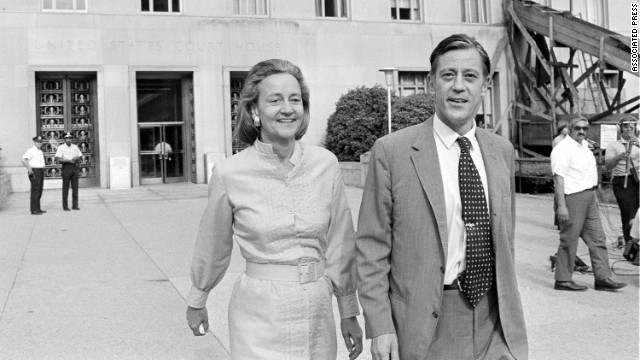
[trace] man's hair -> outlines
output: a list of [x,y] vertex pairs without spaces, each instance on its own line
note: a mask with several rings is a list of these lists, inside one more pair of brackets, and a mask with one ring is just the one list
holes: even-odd
[[431,70],[430,71],[433,75],[437,68],[439,58],[446,53],[454,50],[475,49],[477,50],[481,58],[483,65],[483,75],[488,76],[491,68],[490,59],[487,53],[481,44],[471,37],[465,34],[455,34],[446,38],[439,43],[433,51],[430,57]]
[[569,120],[570,126],[573,127],[573,125],[574,125],[579,122],[584,121],[588,123],[588,119],[585,117],[581,115],[572,115]]
[[298,82],[300,86],[304,112],[303,116],[302,123],[295,136],[295,140],[299,140],[305,134],[308,128],[310,120],[309,104],[310,102],[310,93],[300,69],[295,65],[287,60],[277,59],[270,59],[258,63],[252,67],[247,76],[244,86],[240,95],[239,104],[238,124],[234,133],[234,137],[241,142],[247,144],[252,144],[259,136],[260,132],[259,128],[254,125],[251,109],[253,105],[257,103],[260,91],[260,85],[263,80],[271,75],[283,73],[292,75]]

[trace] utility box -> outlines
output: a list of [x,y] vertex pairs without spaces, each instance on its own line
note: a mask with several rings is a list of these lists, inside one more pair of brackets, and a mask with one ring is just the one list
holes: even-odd
[[110,167],[109,168],[110,179],[109,183],[110,185],[110,189],[131,189],[131,166],[130,157],[119,156],[117,157],[111,157],[109,163]]

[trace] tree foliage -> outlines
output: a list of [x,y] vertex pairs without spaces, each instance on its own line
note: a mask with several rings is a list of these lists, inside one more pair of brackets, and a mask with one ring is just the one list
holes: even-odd
[[[387,134],[388,130],[387,99],[387,90],[379,85],[372,87],[360,87],[350,90],[340,98],[336,105],[336,111],[328,118],[325,146],[337,156],[340,161],[359,161],[359,156],[369,150],[377,139]],[[392,127],[393,131],[422,122],[434,113],[434,102],[433,95],[419,94],[400,98],[392,96]]]

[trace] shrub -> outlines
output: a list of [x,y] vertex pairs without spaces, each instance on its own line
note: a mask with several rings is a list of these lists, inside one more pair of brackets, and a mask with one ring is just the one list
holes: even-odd
[[327,122],[327,131],[325,143],[326,148],[334,153],[340,161],[359,161],[359,156],[371,148],[376,139],[386,134],[387,114],[387,90],[379,85],[370,88],[360,87],[349,91],[338,100],[335,111],[329,118]]
[[[349,91],[340,98],[336,105],[336,111],[328,118],[325,147],[336,155],[340,161],[359,161],[359,156],[370,150],[376,140],[388,133],[387,96],[386,89],[379,85],[370,88],[360,87]],[[434,113],[434,95],[418,94],[402,98],[392,97],[392,127],[393,131],[422,122]]]
[[392,129],[394,131],[423,122],[435,113],[435,96],[432,94],[416,94],[400,98],[392,108]]

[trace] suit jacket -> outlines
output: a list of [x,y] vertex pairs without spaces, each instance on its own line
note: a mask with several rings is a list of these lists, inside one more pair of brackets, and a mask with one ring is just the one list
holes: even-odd
[[[359,281],[359,298],[364,312],[366,336],[370,338],[389,333],[397,333],[401,359],[424,359],[435,332],[443,294],[443,283],[447,252],[448,232],[442,181],[431,117],[423,123],[399,131],[377,140],[372,149],[368,175],[366,180],[360,209],[356,244]],[[528,346],[524,318],[516,278],[514,260],[515,207],[514,156],[513,147],[509,141],[478,127],[476,137],[482,153],[487,175],[492,235],[495,250],[496,284],[500,318],[506,341],[513,355],[518,359],[528,359]]]

